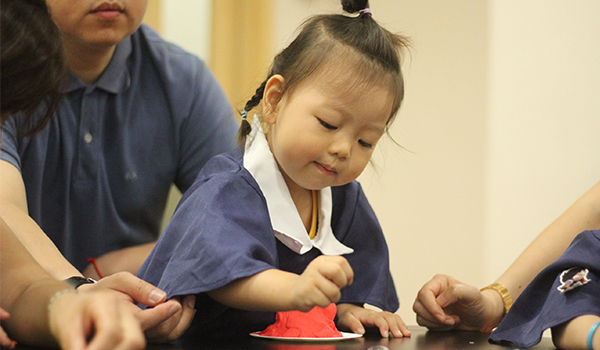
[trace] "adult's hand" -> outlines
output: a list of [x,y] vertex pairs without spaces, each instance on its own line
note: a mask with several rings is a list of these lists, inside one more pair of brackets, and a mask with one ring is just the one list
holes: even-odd
[[[155,316],[144,315],[145,320],[145,334],[148,341],[154,343],[163,343],[172,341],[178,339],[187,330],[191,323],[196,312],[195,307],[195,295],[189,295],[184,297],[174,297],[166,303],[155,307],[154,309],[148,309],[140,311],[140,314],[152,311],[163,314],[167,308],[162,306],[171,304],[168,309],[168,315],[170,315],[167,319],[161,322],[156,322],[162,318]],[[156,310],[163,307],[163,310]]]
[[67,291],[53,298],[48,308],[48,315],[50,330],[60,345],[62,349],[81,349],[98,350],[102,349],[129,350],[144,349],[146,344],[139,320],[135,316],[129,308],[120,303],[116,295],[107,291],[80,293],[72,291]]
[[450,330],[454,329],[489,332],[500,323],[504,315],[504,307],[500,296],[495,290],[487,290],[481,291],[476,287],[462,283],[450,276],[438,274],[434,277],[421,288],[414,303],[413,308],[417,315],[417,321],[419,325],[436,330]]
[[[104,278],[93,284],[84,284],[77,289],[84,292],[90,291],[109,290],[117,293],[119,299],[129,304],[138,320],[139,320],[148,340],[152,342],[168,342],[176,339],[181,336],[190,325],[195,313],[194,307],[195,301],[194,295],[184,298],[183,304],[176,298],[167,301],[165,292],[127,272],[120,272]],[[143,310],[138,307],[137,302],[150,307]]]
[[[14,348],[16,343],[10,339],[4,330],[3,330],[1,326],[0,327],[0,348],[5,349],[12,349]],[[8,319],[10,314],[0,307],[0,320],[4,321]]]

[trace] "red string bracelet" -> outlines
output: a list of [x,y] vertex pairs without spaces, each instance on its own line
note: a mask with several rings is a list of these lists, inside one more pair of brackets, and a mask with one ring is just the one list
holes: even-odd
[[100,279],[101,279],[104,277],[101,273],[98,267],[97,263],[97,259],[95,258],[87,258],[87,262],[93,265],[94,268]]

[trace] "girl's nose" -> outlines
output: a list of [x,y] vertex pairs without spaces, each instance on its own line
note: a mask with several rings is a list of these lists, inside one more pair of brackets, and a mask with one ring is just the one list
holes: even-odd
[[345,159],[349,157],[351,153],[352,143],[351,141],[344,138],[345,139],[340,139],[336,140],[330,144],[329,151],[329,153],[341,159]]

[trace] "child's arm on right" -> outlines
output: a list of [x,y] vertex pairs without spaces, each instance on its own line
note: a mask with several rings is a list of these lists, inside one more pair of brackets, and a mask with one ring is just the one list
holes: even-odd
[[258,311],[287,311],[292,310],[309,311],[315,306],[325,307],[338,301],[341,295],[340,289],[352,283],[353,279],[353,272],[347,260],[340,256],[319,256],[310,263],[301,275],[274,269],[266,270],[249,277],[242,278],[232,282],[225,286],[207,293],[213,299],[227,306],[239,309]]
[[[554,345],[558,348],[567,349],[587,349],[587,343],[590,330],[594,324],[600,321],[600,317],[592,315],[582,315],[558,326],[552,328],[552,337]],[[593,335],[592,342],[592,349],[600,349],[600,329],[599,327]]]

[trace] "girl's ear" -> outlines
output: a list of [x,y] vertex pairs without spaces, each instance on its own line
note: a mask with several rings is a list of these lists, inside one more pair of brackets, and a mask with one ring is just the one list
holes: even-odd
[[283,93],[285,86],[285,82],[284,78],[280,75],[274,75],[269,78],[265,86],[262,102],[263,112],[263,120],[268,124],[275,124],[277,117],[277,108],[282,99]]

